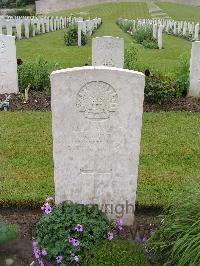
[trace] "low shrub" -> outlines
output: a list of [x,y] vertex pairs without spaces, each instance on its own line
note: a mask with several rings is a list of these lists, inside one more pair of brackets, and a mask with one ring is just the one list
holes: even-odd
[[149,242],[149,246],[153,249],[155,257],[159,259],[162,264],[172,266],[187,266],[192,265],[194,266],[199,265],[200,259],[200,206],[199,202],[200,196],[200,188],[194,184],[194,186],[190,192],[189,196],[183,195],[176,199],[174,201],[169,209],[165,210],[165,213],[162,217],[162,222],[160,227],[157,231],[152,237]]
[[153,32],[152,27],[140,27],[134,32],[133,33],[133,37],[136,42],[143,45],[144,47],[152,49],[157,49],[158,47],[157,40],[153,39]]
[[133,26],[132,22],[130,20],[126,20],[119,18],[116,23],[124,32],[127,32],[131,30]]
[[121,265],[126,266],[147,266],[148,264],[147,260],[141,247],[139,246],[135,243],[134,242],[130,243],[126,240],[120,237],[116,237],[116,238],[110,241],[104,240],[91,251],[86,257],[83,262],[83,266],[99,266],[104,265],[113,266],[117,266]]
[[20,10],[17,9],[15,10],[10,11],[6,14],[9,16],[31,16],[31,12],[29,10],[23,9],[18,9]]
[[17,236],[17,234],[19,230],[19,226],[14,224],[10,225],[12,224],[0,224],[0,245],[4,244],[9,241],[15,239]]
[[62,260],[63,265],[70,265],[82,259],[87,252],[94,248],[95,245],[106,236],[111,225],[106,216],[96,205],[88,206],[81,204],[76,204],[65,202],[54,206],[52,211],[52,208],[47,201],[42,208],[46,214],[41,218],[36,228],[37,238],[38,244],[34,243],[34,251],[37,259],[37,254],[42,254],[42,250],[45,250],[45,256],[49,261]]
[[183,96],[184,97],[186,96],[189,88],[189,66],[190,68],[189,58],[186,56],[182,56],[180,59],[179,65],[178,69],[176,73],[176,88],[177,86],[176,92],[176,96],[179,97]]
[[[75,24],[72,25],[68,28],[67,29],[64,35],[64,42],[66,46],[74,46],[78,45],[78,26]],[[86,36],[82,31],[81,36],[81,42],[83,46],[86,45],[87,39],[86,41]]]
[[172,100],[176,95],[176,87],[174,81],[168,78],[169,77],[162,78],[164,77],[155,76],[149,75],[151,76],[146,76],[145,85],[145,93],[144,91],[145,99],[146,101],[151,103],[162,104],[165,102]]
[[126,69],[130,69],[131,70],[136,68],[137,56],[137,50],[132,44],[132,46],[125,50],[125,60],[124,64]]
[[31,61],[24,62],[24,63],[18,66],[18,77],[20,92],[24,92],[27,87],[31,87],[29,88],[33,90],[40,91],[45,90],[49,92],[50,90],[50,73],[59,67],[55,64],[52,64],[48,63],[45,59],[39,58],[38,59]]

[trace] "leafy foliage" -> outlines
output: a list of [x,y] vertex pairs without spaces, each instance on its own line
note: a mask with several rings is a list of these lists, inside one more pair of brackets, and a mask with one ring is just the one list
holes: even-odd
[[33,0],[0,0],[0,8],[12,8],[19,7],[23,7],[30,4],[34,4],[36,2]]
[[113,266],[117,266],[121,265],[128,266],[132,265],[133,266],[146,266],[148,265],[147,260],[144,254],[142,248],[137,245],[134,242],[130,243],[126,240],[120,237],[118,237],[110,241],[103,240],[99,245],[98,245],[93,249],[91,251],[86,257],[83,262],[83,266],[99,266],[104,265]]
[[[78,26],[76,24],[72,24],[66,31],[64,37],[64,42],[66,46],[74,46],[78,45]],[[86,36],[82,31],[81,33],[81,42],[83,46],[86,45],[87,39],[86,41]]]
[[18,66],[18,76],[20,91],[24,92],[27,87],[31,87],[30,88],[37,91],[48,90],[50,89],[50,73],[59,66],[51,64],[49,64],[44,58],[39,58],[33,61],[28,61]]
[[133,25],[132,26],[132,22],[129,20],[126,21],[126,22],[122,19],[121,18],[117,20],[116,24],[125,32],[127,32],[131,30]]
[[186,96],[189,88],[189,58],[186,56],[182,56],[180,59],[179,67],[176,73],[176,88],[177,86],[176,92],[176,96],[180,97],[182,96]]
[[7,15],[10,16],[30,16],[31,14],[32,13],[28,10],[24,9],[19,9],[17,10],[13,10],[8,12]]
[[158,48],[157,41],[151,36],[153,36],[153,32],[152,27],[140,27],[134,32],[133,33],[133,37],[136,42],[143,45],[144,47],[152,49],[156,49]]
[[137,56],[137,51],[136,49],[133,45],[131,46],[127,49],[125,51],[125,68],[129,69],[131,70],[136,68]]
[[[36,229],[38,242],[41,248],[45,248],[47,251],[47,260],[55,260],[55,256],[63,256],[63,263],[72,263],[73,259],[72,254],[84,256],[85,252],[91,250],[106,234],[110,226],[110,223],[104,213],[98,209],[97,205],[87,206],[80,204],[74,204],[65,202],[55,206],[52,213],[48,215],[44,215],[39,222]],[[79,246],[73,246],[69,241],[69,237],[73,238],[81,242]],[[83,231],[78,233],[75,229],[77,224],[83,225]]]
[[171,207],[166,211],[162,218],[162,223],[160,227],[154,236],[150,240],[149,245],[154,251],[157,258],[158,258],[167,265],[172,266],[176,265],[178,266],[199,265],[200,259],[200,205],[198,204],[200,196],[200,188],[195,183],[194,186],[190,192],[189,196],[182,195],[174,201]]
[[150,77],[146,77],[145,88],[145,100],[152,103],[161,104],[174,98],[176,93],[176,88],[173,80],[170,79],[166,77],[167,78],[163,78],[158,76],[148,76]]
[[19,226],[14,224],[10,225],[12,224],[0,224],[0,245],[4,244],[9,241],[15,239],[19,230]]

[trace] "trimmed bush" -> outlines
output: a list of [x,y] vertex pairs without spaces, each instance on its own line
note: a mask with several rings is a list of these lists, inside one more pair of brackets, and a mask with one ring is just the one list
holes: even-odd
[[189,58],[186,56],[182,56],[180,59],[179,67],[177,72],[176,73],[176,87],[177,87],[176,91],[176,95],[177,97],[186,96],[189,88],[189,65],[190,67]]
[[39,250],[45,249],[47,253],[46,258],[50,261],[55,261],[55,257],[62,256],[62,261],[63,265],[68,265],[72,263],[76,260],[80,260],[80,256],[84,257],[85,253],[93,249],[96,244],[105,237],[111,225],[106,216],[96,205],[88,206],[80,204],[75,204],[66,202],[60,203],[62,204],[55,205],[51,213],[43,215],[36,227],[37,239],[39,246]]
[[[66,31],[64,37],[64,42],[66,46],[77,46],[78,44],[78,26],[76,24],[72,24]],[[82,31],[81,36],[81,42],[83,46],[86,45],[86,36]]]
[[167,77],[165,78],[157,76],[153,76],[149,75],[151,76],[146,77],[145,84],[145,99],[146,101],[151,103],[162,104],[165,102],[172,100],[176,95],[176,87],[174,81],[170,79]]
[[159,258],[162,264],[172,266],[187,266],[192,265],[194,266],[199,265],[200,259],[200,206],[199,202],[200,196],[200,188],[194,184],[194,186],[190,192],[189,196],[183,195],[179,196],[179,198],[175,199],[172,205],[169,209],[165,210],[165,213],[162,217],[162,223],[160,227],[157,231],[155,235],[150,239],[149,245],[154,251],[155,258]]
[[8,16],[31,16],[31,12],[29,10],[23,9],[19,9],[21,10],[13,10],[7,13]]
[[21,92],[24,92],[27,87],[30,87],[30,89],[38,91],[46,90],[49,91],[50,89],[50,74],[55,68],[56,70],[58,66],[55,64],[50,64],[45,60],[41,58],[40,58],[33,61],[28,61],[18,66],[18,75],[19,87]]
[[136,68],[137,56],[137,50],[132,44],[132,46],[125,50],[125,62],[124,64],[126,69],[130,69],[131,70]]
[[83,266],[101,266],[105,265],[112,266],[147,266],[148,264],[147,260],[141,247],[134,243],[130,243],[126,240],[120,237],[116,237],[116,238],[110,241],[106,240],[101,241],[101,243],[94,248],[86,257],[83,262]]
[[157,49],[158,47],[157,40],[153,39],[152,34],[153,36],[153,32],[152,27],[140,27],[142,28],[138,28],[133,34],[133,37],[136,42],[143,45],[144,47],[152,49]]

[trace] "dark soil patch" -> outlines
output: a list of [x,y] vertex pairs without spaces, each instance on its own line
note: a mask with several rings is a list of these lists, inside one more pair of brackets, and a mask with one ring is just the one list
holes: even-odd
[[[21,229],[16,240],[11,241],[8,243],[0,247],[0,266],[5,266],[5,258],[12,258],[14,261],[14,266],[26,266],[31,264],[34,260],[32,252],[32,241],[35,235],[35,226],[42,214],[40,210],[31,208],[16,208],[0,208],[0,223],[10,223],[19,224]],[[134,226],[124,228],[122,234],[124,236],[130,241],[134,241],[136,237],[144,238],[149,238],[153,231],[154,232],[160,221],[158,215],[160,214],[160,210],[139,210],[136,214],[136,221]],[[52,264],[45,262],[45,266],[54,266]]]
[[[28,100],[26,102],[22,94],[14,95],[16,94],[11,94],[10,105],[9,110],[12,111],[50,111],[51,109],[51,97],[44,91],[30,91]],[[163,112],[174,111],[181,111],[200,112],[200,99],[186,98],[177,98],[167,102],[163,103],[162,105],[149,103],[147,102],[144,103],[144,111],[147,112],[158,112],[165,111]],[[5,94],[0,94],[0,100],[2,100],[6,98]]]
[[[17,94],[19,95],[13,94],[11,94],[10,104],[9,107],[9,111],[50,111],[51,109],[51,97],[44,91],[30,91],[28,100],[26,102],[22,94]],[[0,94],[0,100],[6,99],[4,98],[7,97],[3,94]]]

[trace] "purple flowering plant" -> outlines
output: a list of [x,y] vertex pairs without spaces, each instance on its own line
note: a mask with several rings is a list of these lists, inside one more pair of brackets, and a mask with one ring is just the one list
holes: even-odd
[[111,223],[103,212],[99,209],[97,205],[91,205],[89,206],[81,204],[74,204],[70,202],[64,202],[54,206],[48,198],[42,207],[44,214],[41,218],[36,227],[36,238],[38,243],[34,249],[36,260],[46,260],[51,261],[59,265],[77,265],[84,258],[84,254],[88,252],[103,239],[108,239],[112,240],[114,236],[114,231],[120,230],[121,222],[115,223]]

